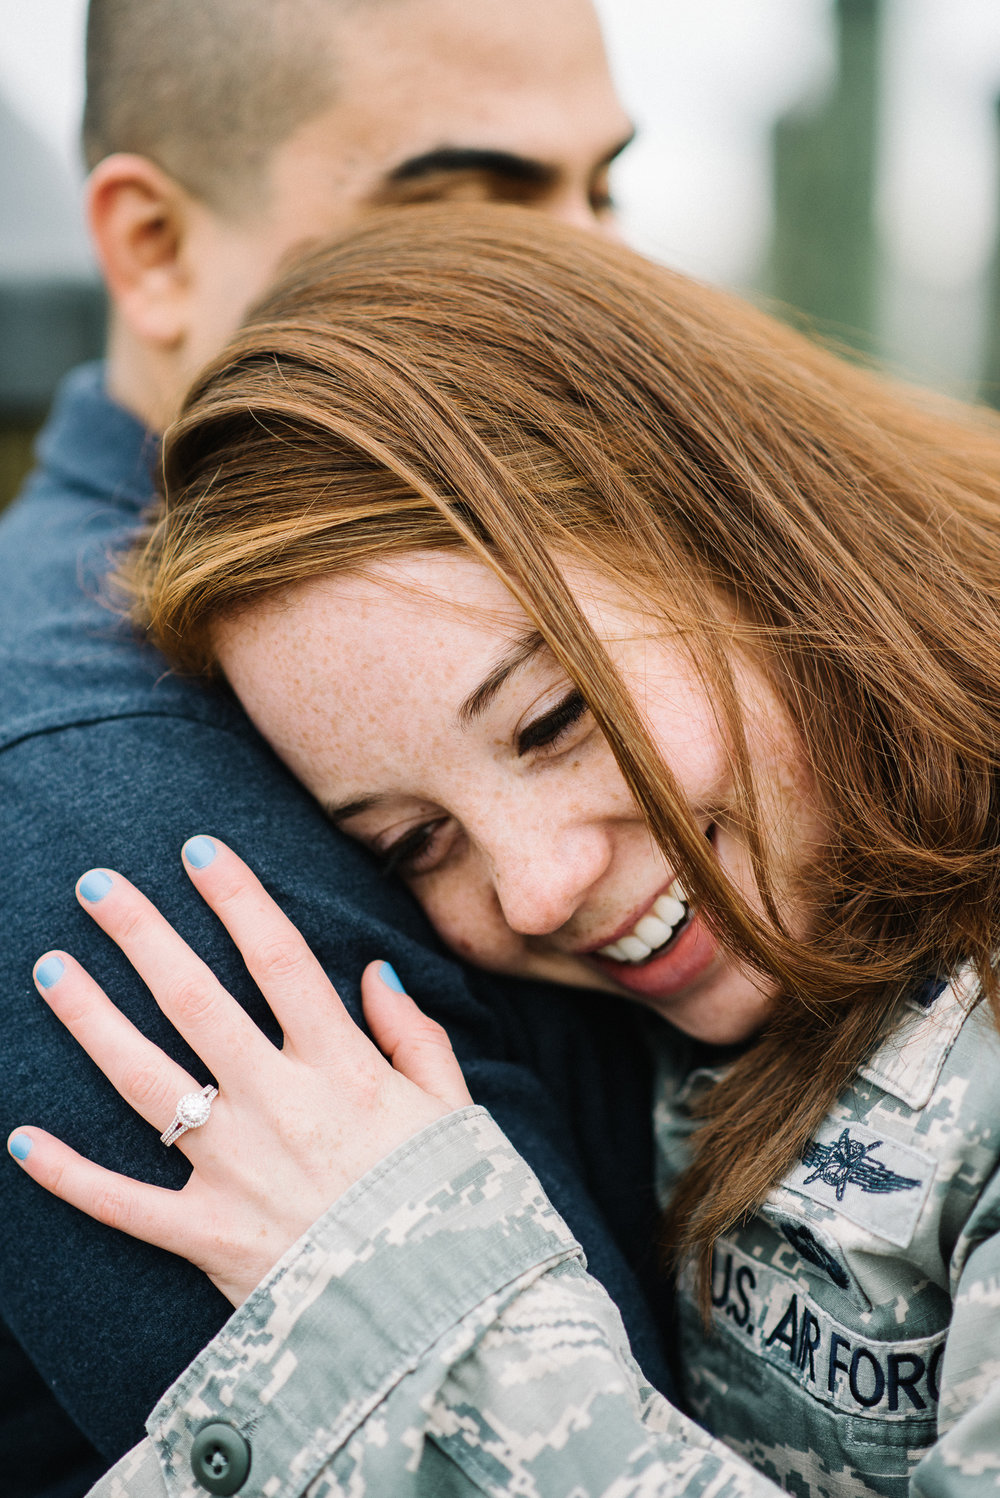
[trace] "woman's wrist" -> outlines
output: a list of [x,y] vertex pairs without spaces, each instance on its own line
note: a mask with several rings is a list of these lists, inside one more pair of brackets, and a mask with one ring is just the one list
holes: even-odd
[[483,1331],[509,1300],[552,1266],[583,1254],[531,1171],[484,1108],[469,1105],[429,1124],[350,1187],[280,1260],[152,1411],[146,1429],[172,1471],[190,1471],[191,1450],[197,1431],[213,1420],[229,1428],[252,1451],[258,1487],[266,1484],[268,1474],[289,1471],[302,1450],[302,1427],[314,1413],[324,1438],[316,1450],[317,1465],[338,1449],[390,1389],[448,1334],[483,1308]]

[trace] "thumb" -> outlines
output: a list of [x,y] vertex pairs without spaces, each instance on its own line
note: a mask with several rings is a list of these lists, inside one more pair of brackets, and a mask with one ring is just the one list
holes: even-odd
[[361,988],[364,1012],[375,1042],[394,1068],[421,1089],[452,1108],[464,1107],[472,1102],[446,1030],[422,1011],[405,991],[394,969],[387,962],[373,962],[368,965],[362,977]]

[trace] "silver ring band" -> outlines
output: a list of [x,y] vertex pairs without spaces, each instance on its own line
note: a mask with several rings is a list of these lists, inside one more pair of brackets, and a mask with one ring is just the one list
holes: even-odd
[[212,1101],[218,1094],[218,1090],[213,1084],[208,1084],[199,1091],[184,1094],[178,1101],[173,1121],[160,1137],[162,1143],[167,1146],[171,1145],[183,1134],[189,1130],[201,1127],[209,1119]]

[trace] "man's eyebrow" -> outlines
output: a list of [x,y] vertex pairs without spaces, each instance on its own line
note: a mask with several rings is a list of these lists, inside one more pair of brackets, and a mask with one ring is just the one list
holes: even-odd
[[[386,185],[406,183],[437,174],[482,173],[541,187],[552,186],[560,176],[560,168],[553,164],[512,152],[488,148],[464,147],[442,147],[404,160],[389,173],[386,179]],[[635,140],[636,132],[633,128],[623,139],[611,148],[598,164],[600,168],[610,165]]]
[[514,153],[495,149],[463,147],[442,147],[407,159],[392,170],[386,180],[389,184],[410,182],[423,177],[443,173],[483,173],[540,186],[547,185],[555,180],[557,173],[556,168],[537,160]]
[[466,728],[487,709],[511,675],[521,668],[545,647],[545,642],[538,630],[530,629],[515,641],[512,646],[478,686],[464,700],[458,711],[458,722],[461,727]]

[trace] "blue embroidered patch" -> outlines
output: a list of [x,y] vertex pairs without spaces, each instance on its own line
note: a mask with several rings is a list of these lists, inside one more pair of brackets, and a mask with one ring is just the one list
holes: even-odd
[[849,1129],[845,1127],[836,1143],[829,1145],[813,1141],[807,1143],[801,1157],[804,1165],[817,1167],[802,1183],[807,1185],[820,1180],[835,1188],[836,1200],[842,1202],[848,1184],[854,1184],[866,1193],[882,1193],[914,1189],[922,1184],[921,1179],[902,1176],[893,1171],[880,1161],[868,1158],[871,1152],[881,1147],[885,1141],[877,1140],[869,1144],[851,1138]]
[[858,1120],[845,1122],[844,1116],[824,1120],[778,1189],[775,1205],[781,1210],[780,1194],[784,1189],[813,1200],[820,1212],[810,1214],[818,1224],[840,1215],[902,1248],[908,1244],[925,1205],[936,1170],[935,1158],[908,1141],[895,1138],[884,1129],[874,1130]]
[[[715,1339],[706,1339],[691,1268],[682,1269],[678,1283],[684,1345],[690,1350],[688,1371],[702,1388],[716,1375],[714,1399],[742,1385],[760,1392],[762,1368],[755,1378],[752,1363],[758,1359],[825,1407],[821,1417],[829,1430],[831,1408],[861,1420],[879,1421],[865,1437],[855,1430],[849,1439],[880,1444],[893,1426],[919,1420],[935,1421],[940,1394],[941,1363],[948,1329],[917,1339],[894,1340],[891,1314],[873,1317],[868,1328],[840,1320],[784,1269],[746,1253],[730,1240],[719,1239],[713,1254],[712,1291],[713,1323],[723,1347],[714,1355]],[[736,1344],[744,1350],[739,1363],[731,1364],[726,1354]],[[807,1413],[799,1405],[792,1418],[813,1425]],[[839,1309],[846,1309],[839,1294],[833,1298]]]

